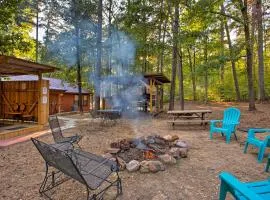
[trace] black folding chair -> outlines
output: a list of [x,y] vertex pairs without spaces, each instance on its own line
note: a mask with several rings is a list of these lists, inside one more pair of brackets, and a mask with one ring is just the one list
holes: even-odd
[[[116,162],[110,160],[94,154],[82,151],[79,149],[76,150],[72,149],[67,149],[63,151],[51,145],[45,143],[33,138],[30,138],[42,156],[45,162],[46,170],[45,177],[41,185],[39,190],[40,194],[44,195],[49,198],[52,199],[50,195],[47,193],[57,186],[72,178],[86,186],[87,190],[87,200],[99,200],[103,199],[103,195],[110,187],[115,186],[117,189],[117,196],[122,193],[122,189],[121,180],[118,174],[119,168]],[[95,194],[94,192],[97,188],[98,190]],[[117,176],[110,176],[114,174]]]
[[67,137],[64,137],[60,126],[59,121],[56,115],[52,115],[50,116],[49,117],[49,123],[52,134],[55,142],[58,143],[68,142],[74,144],[76,144],[80,149],[79,142],[82,138],[82,136],[78,135],[71,136]]

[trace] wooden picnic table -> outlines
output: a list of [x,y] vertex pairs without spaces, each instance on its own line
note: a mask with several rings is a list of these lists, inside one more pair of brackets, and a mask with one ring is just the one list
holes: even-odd
[[168,121],[168,123],[172,124],[173,127],[176,124],[181,124],[198,123],[198,122],[202,125],[206,125],[209,121],[206,117],[208,116],[206,115],[212,113],[212,111],[210,110],[173,110],[166,112],[170,115],[172,115],[172,120]]
[[102,117],[108,119],[117,119],[121,117],[121,110],[111,109],[107,109],[105,110],[97,110],[97,114]]

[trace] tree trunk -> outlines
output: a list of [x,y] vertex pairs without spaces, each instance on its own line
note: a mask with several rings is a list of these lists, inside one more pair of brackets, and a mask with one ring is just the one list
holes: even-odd
[[38,39],[39,31],[39,5],[37,0],[36,3],[36,42],[35,40],[36,44],[36,50],[35,48],[36,52],[36,62],[38,62],[38,53],[39,43]]
[[[224,17],[222,17],[220,27],[220,40],[221,46],[220,53],[222,58],[222,62],[219,64],[221,64],[220,67],[220,80],[221,80],[220,84],[221,84],[220,90],[221,100],[224,100],[224,70],[225,62],[224,55],[225,57],[224,50],[224,35],[225,37],[224,28],[224,24],[225,20]],[[221,6],[221,12],[223,12],[224,14],[223,8],[225,7]]]
[[192,57],[191,52],[189,47],[187,48],[188,54],[189,66],[191,77],[192,85],[192,89],[193,101],[196,101],[197,100],[196,93],[196,84],[195,69],[195,58],[196,54],[195,51],[195,47],[194,50],[194,56],[193,60],[194,58],[194,64],[192,61]]
[[172,25],[173,37],[173,41],[172,58],[172,66],[171,79],[170,96],[169,106],[169,110],[173,110],[174,108],[175,90],[176,69],[177,67],[177,49],[178,37],[179,19],[179,3],[175,3],[174,20],[173,24]]
[[102,48],[102,42],[101,44],[102,38],[102,7],[103,3],[102,0],[99,0],[98,3],[98,18],[97,35],[97,59],[96,68],[96,72],[95,95],[95,110],[99,110],[100,108],[100,88],[101,70],[101,66]]
[[249,110],[251,111],[256,110],[255,103],[254,87],[253,82],[253,60],[252,43],[250,33],[249,23],[248,12],[248,5],[247,0],[243,0],[245,1],[243,3],[242,0],[239,0],[239,2],[241,6],[241,11],[243,19],[244,24],[245,42],[246,49],[247,63],[247,70],[248,86],[249,94],[248,92],[249,100]]
[[[232,67],[232,71],[234,83],[236,95],[236,100],[239,101],[241,100],[239,85],[236,71],[235,58],[233,57],[235,57],[233,48],[231,40],[229,28],[226,20],[224,24],[225,25],[225,29],[227,38],[228,45],[229,47],[230,59]],[[225,14],[225,9],[223,4],[222,6],[222,10]]]
[[259,90],[259,100],[264,102],[265,98],[264,73],[264,62],[263,41],[264,36],[263,35],[263,27],[262,16],[263,18],[262,9],[262,2],[261,0],[257,0],[256,8],[257,12],[257,21],[258,39],[258,76],[259,82],[258,86]]
[[[167,28],[168,18],[166,17],[163,28],[162,44],[161,56],[160,61],[160,72],[163,73],[164,62],[164,58],[165,44],[165,40],[166,32]],[[163,87],[162,85],[160,92],[161,93],[160,96],[160,108],[162,111],[163,107],[163,102],[164,92]],[[169,5],[168,10],[169,13],[171,9]]]
[[183,78],[183,70],[182,55],[181,45],[179,45],[178,56],[179,54],[178,67],[178,71],[179,87],[179,101],[181,110],[184,110],[184,93]]
[[207,36],[205,36],[204,47],[204,74],[205,72],[204,77],[204,84],[205,92],[204,103],[206,104],[208,101],[208,65],[207,67],[208,63],[207,65],[208,59],[208,40]]
[[76,38],[76,54],[77,70],[77,82],[79,95],[78,102],[78,107],[81,114],[83,113],[82,96],[82,89],[81,72],[81,64],[80,59],[81,55],[80,48],[80,31],[79,26],[77,21],[76,24],[75,28]]

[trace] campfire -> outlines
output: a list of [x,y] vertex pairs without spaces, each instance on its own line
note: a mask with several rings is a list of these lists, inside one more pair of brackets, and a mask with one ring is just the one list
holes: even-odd
[[126,169],[131,172],[139,170],[143,173],[148,172],[155,172],[165,170],[165,165],[173,164],[177,163],[178,159],[187,157],[187,153],[189,148],[188,144],[184,141],[179,140],[179,137],[175,135],[173,136],[169,135],[165,136],[154,135],[156,136],[139,137],[141,138],[124,139],[111,143],[106,155],[105,156],[116,160],[119,164],[122,169]]
[[153,151],[151,150],[147,150],[143,152],[144,159],[147,160],[156,159],[157,157]]

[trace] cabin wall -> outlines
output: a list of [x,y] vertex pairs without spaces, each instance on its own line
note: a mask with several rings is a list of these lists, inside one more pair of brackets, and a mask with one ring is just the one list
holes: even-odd
[[[57,114],[57,113],[66,112],[77,111],[78,109],[78,95],[76,94],[70,93],[66,93],[54,91],[50,91],[50,115]],[[90,95],[83,95],[83,100],[84,98],[83,105],[83,111],[87,112],[90,108]]]

